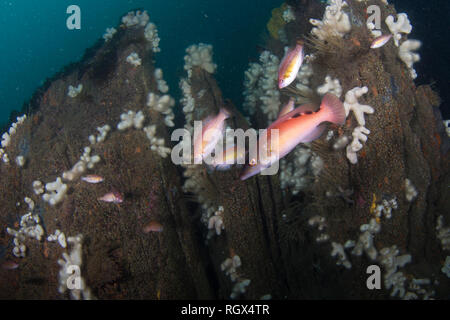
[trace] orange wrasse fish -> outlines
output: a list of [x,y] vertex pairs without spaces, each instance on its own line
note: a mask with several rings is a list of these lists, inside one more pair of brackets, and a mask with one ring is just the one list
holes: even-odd
[[219,154],[217,158],[218,159],[214,158],[212,163],[212,167],[219,171],[226,170],[230,169],[231,166],[235,164],[243,164],[245,161],[246,154],[246,150],[245,149],[241,150],[238,150],[238,146],[234,144],[234,146],[227,148],[220,157],[220,155]]
[[159,222],[155,221],[151,221],[145,226],[143,230],[145,233],[154,232],[161,232],[163,231],[163,227]]
[[212,152],[218,141],[222,138],[226,119],[229,118],[230,114],[227,110],[221,108],[218,114],[214,117],[209,117],[204,120],[202,124],[202,132],[196,135],[194,131],[194,163],[200,163],[203,158],[207,156]]
[[295,100],[294,98],[290,98],[288,103],[283,107],[279,113],[278,118],[279,118],[284,115],[294,110],[295,106]]
[[288,86],[294,81],[303,62],[304,57],[303,46],[303,41],[298,41],[295,47],[288,50],[285,55],[281,62],[279,67],[278,78],[278,85],[280,89]]
[[104,180],[103,177],[102,177],[98,175],[86,175],[88,176],[84,176],[80,179],[83,181],[94,184],[100,183]]
[[[278,119],[267,128],[267,135],[259,138],[258,148],[264,148],[267,150],[262,150],[263,154],[268,154],[271,161],[270,163],[263,163],[258,159],[250,159],[249,164],[244,170],[240,177],[241,180],[245,180],[250,177],[257,174],[278,160],[284,157],[300,143],[310,142],[320,137],[325,129],[325,122],[330,122],[340,125],[344,123],[346,118],[345,114],[345,110],[341,101],[333,94],[327,93],[322,100],[319,110],[315,111],[315,106],[311,104],[303,105],[286,114]],[[271,129],[278,129],[278,144],[271,141]],[[278,156],[274,159],[270,157],[274,152]],[[261,149],[258,153],[261,154]]]
[[124,202],[123,201],[123,195],[118,192],[110,192],[99,198],[97,199],[100,201],[112,203],[116,203],[116,204]]
[[392,38],[392,34],[388,34],[390,35],[383,35],[379,37],[376,38],[372,43],[370,47],[371,48],[373,49],[382,47],[383,46]]

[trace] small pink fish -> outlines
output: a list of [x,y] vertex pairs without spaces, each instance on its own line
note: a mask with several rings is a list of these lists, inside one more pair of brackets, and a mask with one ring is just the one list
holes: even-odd
[[118,192],[111,192],[106,194],[97,200],[101,201],[118,204],[123,202],[123,195]]
[[383,35],[379,37],[376,38],[372,43],[370,47],[371,48],[373,49],[382,47],[383,46],[392,38],[392,34],[388,34],[390,35]]
[[10,260],[6,261],[2,264],[2,268],[6,270],[13,270],[18,268],[19,266],[20,265],[15,262]]
[[100,183],[104,180],[103,177],[93,174],[95,175],[90,175],[84,176],[80,179],[83,181],[94,184]]
[[202,159],[210,154],[213,150],[220,138],[222,137],[225,125],[225,120],[231,115],[228,111],[222,108],[221,108],[218,114],[214,117],[209,117],[204,120],[202,126],[202,132],[195,136],[194,147],[194,162],[197,163],[201,162]]
[[285,55],[281,62],[279,67],[278,78],[278,85],[280,89],[289,86],[296,78],[299,70],[303,62],[304,57],[303,46],[303,41],[298,41],[295,47],[288,50]]
[[278,116],[278,118],[279,118],[284,115],[294,110],[295,104],[295,100],[294,98],[290,98],[288,103],[282,108]]
[[[276,161],[284,157],[300,143],[310,142],[320,137],[326,127],[324,122],[329,122],[337,124],[343,124],[346,118],[344,106],[340,100],[333,94],[328,93],[323,97],[320,109],[316,111],[314,105],[309,104],[303,105],[280,117],[267,128],[267,135],[259,138],[258,146],[265,146],[265,150],[262,150],[261,154],[269,154],[270,163],[265,163],[256,159],[250,159],[248,166],[246,167],[240,177],[241,181],[259,173]],[[271,129],[278,129],[278,143],[271,141]],[[271,158],[274,154],[276,159]]]
[[155,221],[152,221],[146,225],[143,229],[143,230],[145,233],[154,232],[161,232],[163,231],[163,227],[159,222]]

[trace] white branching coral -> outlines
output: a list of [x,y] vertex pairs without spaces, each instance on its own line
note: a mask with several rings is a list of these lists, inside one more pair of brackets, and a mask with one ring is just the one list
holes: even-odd
[[353,138],[353,141],[348,145],[347,146],[346,151],[346,155],[351,164],[356,164],[358,161],[357,156],[357,152],[361,150],[363,148],[363,144],[368,140],[367,135],[370,134],[370,130],[362,126],[357,126],[354,130],[352,134]]
[[117,30],[116,29],[112,27],[113,28],[107,28],[104,35],[103,34],[103,38],[105,41],[106,42],[112,39],[115,33],[117,33]]
[[264,72],[263,68],[260,64],[256,63],[250,63],[249,68],[245,71],[244,88],[244,93],[243,91],[244,99],[243,107],[246,110],[248,114],[253,115],[257,109],[257,105],[259,101],[259,97],[263,94],[262,90],[259,84],[260,79]]
[[93,169],[96,163],[100,162],[101,159],[100,156],[96,155],[91,156],[91,151],[92,151],[90,147],[86,147],[85,146],[83,155],[81,156],[79,161],[74,165],[70,171],[68,171],[64,172],[62,176],[64,180],[72,181],[80,177],[80,175],[84,173],[87,169]]
[[166,116],[165,117],[164,122],[166,126],[171,127],[175,125],[173,121],[175,116],[172,109],[175,104],[175,100],[168,95],[159,96],[151,92],[148,96],[147,102],[147,106],[151,109],[156,111]]
[[69,85],[68,89],[68,93],[67,95],[72,98],[74,98],[80,94],[83,88],[83,86],[84,85],[80,84],[76,87]]
[[89,138],[88,137],[90,143],[93,144],[99,143],[105,141],[107,135],[111,129],[111,127],[110,126],[106,124],[105,126],[99,127],[96,128],[99,133],[97,136],[97,137],[94,135],[90,135]]
[[169,90],[169,88],[166,82],[163,78],[163,73],[162,69],[158,68],[154,70],[154,76],[157,83],[158,90],[162,93],[167,93]]
[[142,60],[140,59],[138,54],[136,52],[132,52],[126,59],[126,61],[135,67],[140,66],[142,64]]
[[450,120],[444,120],[443,122],[446,132],[447,136],[450,137]]
[[62,201],[68,189],[67,185],[63,183],[60,177],[59,177],[53,182],[48,183],[44,186],[47,192],[42,196],[43,200],[47,202],[51,205],[53,206]]
[[405,63],[409,70],[411,76],[414,80],[417,76],[417,74],[413,66],[414,63],[420,61],[420,55],[414,52],[420,48],[422,44],[421,41],[417,40],[406,40],[401,44],[399,49],[399,53],[398,53],[401,60]]
[[277,88],[278,67],[280,62],[277,56],[273,55],[268,51],[261,52],[260,59],[260,63],[251,63],[248,70],[245,73],[244,88],[244,107],[251,116],[256,111],[259,106],[258,103],[262,102],[260,107],[262,111],[266,116],[269,123],[273,122],[277,117],[280,105],[280,94]]
[[353,249],[352,254],[359,256],[366,252],[367,256],[372,260],[376,259],[378,254],[373,242],[373,238],[375,234],[379,232],[381,229],[380,225],[375,219],[371,219],[369,224],[365,224],[360,227],[361,234]]
[[283,15],[283,20],[287,23],[292,22],[290,21],[295,21],[296,17],[295,18],[295,13],[292,7],[291,6],[287,6],[286,10],[284,10]]
[[20,155],[16,157],[16,163],[19,167],[23,167],[25,165],[26,159],[21,155]]
[[405,195],[408,202],[411,202],[416,198],[418,194],[417,190],[409,179],[405,179],[404,188],[405,186]]
[[24,242],[26,238],[31,238],[40,241],[45,232],[43,228],[40,224],[40,219],[38,214],[33,213],[34,206],[34,202],[29,198],[25,198],[25,202],[27,203],[29,208],[29,212],[22,216],[20,222],[20,229],[16,230],[9,228],[6,229],[7,233],[14,237],[13,244],[14,242],[13,255],[19,258],[22,258],[26,256],[26,247],[23,242]]
[[264,51],[260,56],[260,60],[262,64],[263,70],[262,76],[260,82],[260,86],[262,90],[263,94],[259,98],[262,102],[261,108],[263,113],[265,114],[269,123],[274,121],[277,117],[279,111],[280,101],[280,94],[277,88],[277,81],[279,61],[278,57],[272,54],[268,51]]
[[335,36],[342,37],[351,30],[351,25],[349,17],[342,9],[348,4],[344,1],[340,0],[329,0],[329,4],[326,8],[322,21],[315,19],[310,19],[309,22],[315,27],[311,29],[311,33],[319,39],[324,40],[331,36]]
[[394,42],[397,47],[399,46],[399,41],[400,41],[402,37],[402,33],[407,34],[408,34],[412,31],[412,27],[406,13],[401,13],[397,15],[397,19],[396,23],[394,20],[394,16],[390,15],[385,19],[385,22],[391,32],[393,36]]
[[369,89],[366,87],[355,87],[347,92],[345,96],[344,106],[347,117],[352,110],[357,121],[360,126],[365,126],[365,120],[364,115],[365,113],[369,114],[373,114],[374,110],[371,106],[367,105],[363,105],[358,102],[358,98],[367,93]]
[[180,79],[180,87],[184,96],[181,98],[181,102],[183,106],[183,112],[185,115],[185,128],[189,130],[192,135],[193,131],[193,113],[195,106],[195,100],[192,95],[192,90],[188,80],[184,79]]
[[280,178],[281,188],[284,189],[289,187],[292,194],[296,194],[310,185],[314,181],[311,177],[317,177],[323,167],[323,160],[318,156],[312,152],[308,144],[303,144],[303,145],[296,147],[293,153],[291,160],[283,159],[280,162],[280,170],[281,168]]
[[74,237],[68,237],[67,241],[72,247],[70,254],[63,252],[62,258],[57,261],[61,268],[59,272],[59,284],[58,293],[64,294],[69,288],[71,298],[77,300],[83,299],[84,300],[90,300],[94,299],[90,289],[86,284],[85,281],[81,275],[82,255],[82,242],[83,236],[80,234]]
[[33,190],[36,195],[40,195],[40,194],[44,193],[44,187],[41,181],[37,180],[34,180],[32,184]]
[[140,11],[133,12],[135,11],[130,11],[126,16],[122,17],[122,24],[127,27],[141,26],[142,27],[146,26],[149,21],[149,16],[146,10],[142,12]]
[[437,237],[440,240],[443,250],[450,250],[450,227],[444,227],[444,218],[441,214],[437,219],[437,223],[436,227]]
[[159,44],[160,40],[156,26],[156,25],[151,22],[147,11],[142,11],[144,12],[138,11],[134,12],[132,11],[122,18],[122,26],[129,28],[137,26],[138,27],[145,27],[144,31],[144,35],[146,39],[151,45],[153,52],[160,52]]
[[231,258],[227,258],[221,265],[221,270],[226,273],[224,274],[228,276],[232,282],[236,282],[233,287],[230,296],[231,299],[235,299],[246,292],[246,288],[250,283],[251,281],[242,277],[236,270],[241,266],[241,260],[239,256],[235,255]]
[[171,148],[165,147],[165,140],[162,138],[158,138],[156,135],[156,125],[151,125],[149,126],[148,126],[143,129],[146,134],[146,135],[150,142],[151,147],[151,150],[157,152],[162,158],[166,158],[171,152]]
[[331,76],[327,75],[325,79],[325,83],[317,88],[317,93],[321,95],[325,95],[327,93],[331,93],[337,96],[338,97],[340,97],[342,93],[342,88],[340,84],[339,79],[332,79]]
[[[310,79],[313,74],[312,64],[307,61],[305,61],[300,68],[296,78],[297,80],[296,84],[295,86],[302,97],[307,97],[311,96],[312,92],[313,92],[309,86],[310,84]],[[301,97],[297,97],[297,103],[302,103],[306,101],[302,100],[301,101]]]
[[225,227],[223,223],[223,216],[224,210],[223,206],[219,206],[219,207],[212,217],[210,217],[208,221],[208,228],[211,232],[215,230],[216,235],[220,235],[222,231]]
[[54,242],[57,241],[63,249],[67,247],[67,243],[65,234],[58,229],[56,229],[55,232],[47,237],[47,241],[52,242]]
[[332,242],[332,249],[331,256],[333,257],[337,256],[338,260],[336,264],[344,266],[347,269],[351,269],[352,266],[349,260],[348,259],[346,254],[344,250],[344,246],[342,244],[334,242]]
[[376,206],[374,210],[374,213],[377,218],[382,218],[383,216],[389,220],[392,216],[392,210],[396,209],[398,208],[398,204],[396,198],[397,197],[394,197],[390,199],[383,199],[381,203]]
[[[3,133],[1,143],[0,153],[0,157],[4,164],[9,164],[9,161],[10,163],[9,157],[4,148],[6,148],[10,145],[12,138],[16,133],[20,125],[23,124],[27,117],[28,116],[24,115],[16,118],[16,122],[12,123],[11,127],[8,130],[8,132]],[[18,159],[16,157],[16,162],[20,167],[21,165],[20,164],[21,160],[20,159],[18,163]],[[26,159],[21,159],[24,160]]]
[[154,53],[162,51],[159,47],[160,38],[159,37],[157,28],[155,24],[150,22],[151,23],[148,23],[144,30],[144,35],[147,41],[151,44],[152,50]]
[[201,43],[189,46],[186,50],[187,55],[184,58],[185,63],[184,68],[188,73],[190,79],[192,72],[192,68],[196,66],[201,68],[209,73],[214,73],[217,67],[217,65],[213,63],[212,57],[213,53],[213,49],[212,45]]
[[395,246],[384,248],[380,250],[380,255],[379,260],[385,269],[384,280],[385,286],[388,290],[392,288],[391,295],[393,297],[397,296],[403,298],[406,294],[404,283],[406,278],[402,272],[398,271],[398,269],[411,262],[411,255],[407,254],[406,255],[398,256],[399,252],[398,248],[394,245]]
[[142,111],[137,112],[130,110],[127,113],[121,114],[120,119],[122,120],[118,123],[117,128],[119,130],[125,130],[131,127],[133,127],[136,129],[142,129],[145,118],[145,117]]
[[444,264],[442,268],[441,269],[442,272],[449,278],[450,278],[450,256],[447,256]]

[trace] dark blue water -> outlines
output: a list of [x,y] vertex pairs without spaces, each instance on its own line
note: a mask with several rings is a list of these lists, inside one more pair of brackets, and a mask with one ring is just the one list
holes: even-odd
[[[39,1],[25,0],[0,1],[0,39],[1,53],[0,68],[1,72],[0,83],[0,124],[7,121],[9,115],[12,110],[20,110],[24,102],[29,99],[34,90],[62,67],[81,58],[85,49],[93,45],[103,34],[106,28],[117,25],[122,14],[137,8],[143,8],[148,11],[152,22],[156,23],[161,40],[160,46],[163,51],[156,55],[157,66],[164,68],[164,76],[169,83],[172,95],[178,93],[178,82],[183,73],[183,58],[185,48],[191,44],[201,42],[214,44],[214,60],[218,65],[216,76],[225,96],[230,98],[239,105],[242,101],[242,88],[243,74],[249,61],[257,59],[257,45],[262,43],[261,35],[274,7],[278,7],[284,1],[278,0],[231,1],[227,0],[117,0],[113,1],[99,0],[94,1],[82,0],[71,1],[61,0],[43,0]],[[450,69],[449,65],[450,47],[448,43],[450,0],[435,0],[427,2],[420,0],[389,0],[395,3],[398,12],[407,12],[414,28],[411,37],[421,40],[424,44],[420,52],[422,59],[415,67],[419,75],[416,84],[435,82],[435,86],[443,99],[441,109],[445,119],[450,118],[450,96],[448,76]],[[69,31],[66,27],[66,8],[72,4],[80,6],[82,13],[82,30]]]
[[[217,77],[225,95],[236,100],[241,99],[243,73],[247,66],[249,59],[257,57],[257,44],[262,42],[261,35],[274,7],[278,7],[283,1],[275,0],[241,1],[211,0],[116,0],[112,1],[100,0],[93,1],[83,0],[43,0],[39,1],[25,0],[0,1],[0,43],[1,53],[0,68],[2,76],[0,78],[0,123],[6,122],[11,110],[20,110],[24,102],[29,99],[34,90],[62,67],[81,58],[86,48],[92,46],[104,33],[107,27],[117,26],[122,15],[134,9],[143,8],[148,11],[151,21],[157,25],[161,40],[160,44],[161,52],[156,55],[157,66],[163,68],[165,78],[169,83],[172,95],[178,92],[178,82],[180,77],[184,75],[183,63],[184,50],[191,44],[200,42],[209,43],[214,46],[214,61],[218,64]],[[82,21],[81,30],[69,31],[66,27],[66,8],[72,4],[77,4],[81,9]]]

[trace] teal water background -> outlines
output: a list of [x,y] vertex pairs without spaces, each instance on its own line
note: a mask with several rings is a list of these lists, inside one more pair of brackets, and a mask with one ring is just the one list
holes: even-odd
[[[6,123],[11,111],[21,109],[23,104],[43,82],[69,63],[80,60],[86,48],[91,47],[104,33],[107,27],[117,26],[121,16],[132,10],[140,8],[148,11],[150,18],[157,26],[161,40],[160,44],[161,52],[156,54],[156,65],[164,70],[164,78],[168,81],[172,95],[179,92],[178,81],[185,74],[183,69],[185,50],[189,45],[200,42],[212,44],[214,48],[214,60],[218,65],[216,75],[225,97],[241,100],[242,83],[249,60],[257,59],[257,45],[262,43],[261,35],[271,14],[271,10],[281,4],[282,0],[246,0],[242,1],[212,0],[89,0],[42,0],[38,1],[26,0],[0,1],[0,45],[1,49],[0,72],[0,124]],[[67,7],[74,4],[81,8],[81,30],[68,30],[66,26]]]

